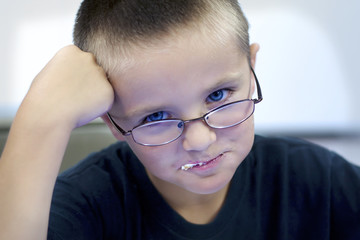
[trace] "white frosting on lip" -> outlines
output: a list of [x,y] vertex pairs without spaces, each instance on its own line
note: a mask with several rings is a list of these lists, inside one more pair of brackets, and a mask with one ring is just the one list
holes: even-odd
[[213,161],[216,160],[224,154],[220,154],[219,156],[215,158],[205,162],[191,163],[186,164],[181,167],[181,171],[182,170],[186,171],[194,167],[201,166],[208,164],[208,163]]
[[186,164],[181,167],[181,169],[185,171],[192,168],[196,166],[201,166],[207,164],[203,162],[199,163],[191,164],[193,163]]

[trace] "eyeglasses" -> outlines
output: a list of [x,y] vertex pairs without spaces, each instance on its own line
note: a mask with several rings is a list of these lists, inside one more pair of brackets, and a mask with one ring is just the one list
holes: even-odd
[[128,131],[125,131],[117,125],[109,113],[107,113],[108,118],[118,131],[125,136],[131,135],[134,141],[138,144],[145,146],[158,146],[170,143],[178,139],[182,134],[185,128],[185,124],[191,122],[201,120],[206,123],[209,127],[217,129],[223,129],[235,126],[241,124],[251,117],[255,109],[255,104],[261,102],[263,98],[260,86],[256,75],[253,69],[251,67],[251,71],[254,75],[257,89],[257,99],[246,99],[233,102],[220,106],[210,111],[201,117],[189,120],[173,119],[168,119],[151,122],[139,125]]

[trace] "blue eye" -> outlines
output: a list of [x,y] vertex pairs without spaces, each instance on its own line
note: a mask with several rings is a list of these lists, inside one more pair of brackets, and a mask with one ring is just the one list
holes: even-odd
[[207,100],[210,102],[216,102],[220,101],[224,99],[224,95],[225,97],[229,91],[230,90],[222,89],[220,90],[218,90],[214,92],[209,95]]
[[168,114],[167,113],[163,111],[159,111],[159,112],[154,113],[150,115],[145,118],[145,122],[149,122],[163,120],[167,118],[168,118]]

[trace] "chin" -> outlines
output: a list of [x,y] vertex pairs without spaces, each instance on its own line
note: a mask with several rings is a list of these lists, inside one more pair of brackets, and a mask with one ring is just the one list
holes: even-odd
[[232,177],[227,177],[229,178],[222,177],[224,178],[213,180],[215,179],[203,179],[199,181],[195,184],[189,185],[185,187],[185,190],[198,194],[203,194],[203,195],[216,193],[228,187]]

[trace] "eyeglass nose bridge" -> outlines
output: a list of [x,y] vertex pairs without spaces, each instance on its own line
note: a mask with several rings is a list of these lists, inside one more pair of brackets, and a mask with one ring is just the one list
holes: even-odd
[[185,127],[185,124],[192,122],[198,121],[200,120],[206,124],[207,126],[212,128],[208,123],[206,120],[206,119],[208,116],[208,114],[206,114],[202,116],[197,118],[186,120],[182,120],[178,125],[179,128],[183,128],[184,131]]

